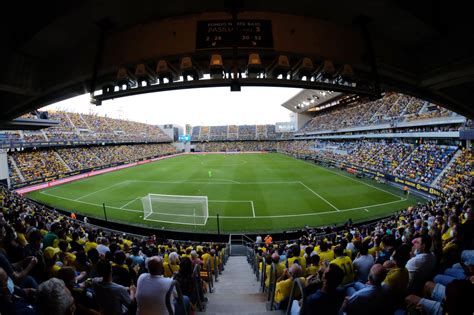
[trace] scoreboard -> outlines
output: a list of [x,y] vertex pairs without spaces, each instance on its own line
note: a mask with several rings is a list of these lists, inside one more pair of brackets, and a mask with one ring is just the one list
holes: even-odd
[[182,134],[184,135],[180,135],[178,139],[181,142],[190,142],[191,140],[191,135],[189,134]]
[[208,21],[197,21],[196,48],[198,50],[202,49],[229,48],[237,47],[240,48],[265,48],[269,49],[273,48],[273,44],[272,25],[270,20],[238,20],[234,26],[234,20],[212,20]]

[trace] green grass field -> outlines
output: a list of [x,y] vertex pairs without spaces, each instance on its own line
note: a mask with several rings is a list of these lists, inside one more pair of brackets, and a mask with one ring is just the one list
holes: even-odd
[[[280,154],[230,154],[184,155],[100,175],[29,193],[28,197],[55,207],[73,211],[92,217],[103,218],[103,204],[105,202],[108,220],[175,230],[211,232],[217,231],[216,214],[219,213],[221,233],[280,231],[301,228],[306,225],[319,226],[344,222],[351,218],[355,222],[384,216],[422,200],[414,196],[405,199],[399,189],[367,179],[359,179],[352,175],[339,170],[322,168],[312,163],[299,160]],[[168,222],[178,220],[180,216],[154,214],[151,219],[145,221],[141,198],[150,194],[197,196],[208,196],[209,217],[206,225],[174,224]],[[189,224],[189,216],[184,218]]]

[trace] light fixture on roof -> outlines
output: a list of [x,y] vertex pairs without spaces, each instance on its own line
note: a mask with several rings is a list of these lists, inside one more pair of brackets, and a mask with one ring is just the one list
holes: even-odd
[[210,75],[211,79],[221,79],[225,77],[225,73],[223,61],[222,56],[219,54],[213,54],[211,55],[210,66]]
[[118,86],[119,90],[124,90],[132,88],[137,86],[137,81],[134,75],[132,75],[130,71],[125,67],[120,67],[117,72],[116,79],[116,85]]
[[142,63],[136,65],[135,70],[135,76],[137,80],[139,86],[142,86],[143,82],[145,82],[147,87],[148,86],[152,85],[150,84],[156,83],[156,75],[146,64]]
[[271,78],[275,78],[276,79],[281,77],[282,79],[286,79],[288,78],[288,74],[290,70],[290,65],[288,57],[285,55],[279,55],[270,65],[267,69],[267,73]]
[[178,77],[177,71],[165,60],[159,60],[156,67],[156,71],[155,71],[158,77],[159,83],[161,84],[165,83],[164,79],[167,79],[168,83],[172,83],[175,79],[176,81]]
[[193,62],[192,58],[188,56],[186,56],[181,59],[180,66],[180,70],[182,74],[184,82],[188,80],[188,76],[192,78],[192,80],[196,81],[203,77],[202,71],[199,67],[195,62]]
[[247,77],[252,78],[258,78],[263,77],[263,68],[261,60],[259,54],[255,53],[251,53],[253,54],[249,54],[248,62],[246,72]]
[[293,68],[292,73],[292,77],[293,79],[310,81],[312,74],[314,71],[314,67],[313,63],[311,59],[307,57],[303,57]]

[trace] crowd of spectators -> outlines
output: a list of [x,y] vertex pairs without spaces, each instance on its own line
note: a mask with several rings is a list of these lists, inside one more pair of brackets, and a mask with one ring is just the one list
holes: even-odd
[[25,181],[31,181],[35,179],[43,178],[69,172],[68,168],[58,156],[54,150],[50,149],[45,150],[23,151],[15,151],[8,154],[14,161],[17,167]]
[[227,136],[227,132],[228,126],[210,126],[210,129],[209,140],[225,140]]
[[165,144],[151,144],[147,145],[143,144],[131,145],[100,146],[77,147],[56,149],[52,148],[37,150],[16,151],[9,153],[9,157],[13,159],[22,176],[16,173],[16,169],[9,159],[9,170],[16,175],[9,177],[13,185],[24,181],[29,181],[69,172],[82,170],[115,163],[133,161],[145,158],[176,153],[176,149],[170,144]]
[[318,114],[303,127],[299,132],[305,132],[324,131],[329,130],[333,131],[345,128],[363,126],[386,124],[392,124],[403,121],[409,121],[449,116],[453,114],[452,112],[439,106],[433,105],[419,99],[398,93],[387,92],[382,99],[371,101],[363,101],[343,107],[338,107],[326,110]]
[[461,186],[468,185],[471,180],[474,176],[474,172],[473,168],[474,164],[474,155],[473,151],[463,148],[459,153],[457,157],[449,167],[442,175],[439,181],[438,186],[442,189],[448,191],[459,188]]
[[42,142],[46,141],[46,139],[43,133],[40,131],[33,132],[29,131],[23,131],[23,140],[26,142]]
[[170,240],[160,240],[154,237],[135,236],[94,228],[27,200],[21,196],[0,186],[0,301],[0,314],[44,315],[85,314],[91,315],[158,314],[168,314],[165,300],[166,294],[174,278],[181,289],[184,305],[170,301],[175,314],[191,314],[196,309],[199,296],[208,287],[199,274],[197,279],[192,274],[195,265],[215,267],[222,271],[224,247],[218,244],[193,242],[178,242]]
[[[39,131],[24,131],[16,137],[0,137],[0,141],[20,141],[27,142],[64,141],[89,141],[112,140],[120,142],[168,142],[171,140],[159,127],[148,124],[100,116],[96,114],[84,114],[61,111],[50,111],[48,113],[50,121],[51,120],[60,122],[57,126],[52,127]],[[2,134],[8,134],[3,131]]]
[[[401,211],[390,217],[368,225],[355,226],[350,219],[343,227],[306,228],[306,235],[293,242],[264,242],[259,240],[252,249],[260,262],[265,261],[267,267],[259,269],[266,274],[266,287],[272,289],[270,271],[276,270],[276,283],[273,291],[276,308],[285,309],[290,305],[293,314],[339,314],[343,312],[349,315],[354,314],[473,314],[474,306],[471,300],[474,295],[474,213],[472,206],[472,183],[462,183],[447,194],[425,204],[420,203]],[[293,302],[289,299],[293,283],[297,277],[304,286],[306,299],[298,301],[298,294]]]
[[276,132],[276,128],[275,125],[227,125],[223,126],[194,126],[192,130],[192,141],[223,141],[228,140],[232,141],[243,140],[274,140],[292,138],[294,133],[292,132]]
[[448,164],[457,149],[456,147],[431,144],[421,144],[415,148],[415,149],[394,171],[394,175],[397,176],[407,178],[422,183],[429,184],[436,179],[436,178]]

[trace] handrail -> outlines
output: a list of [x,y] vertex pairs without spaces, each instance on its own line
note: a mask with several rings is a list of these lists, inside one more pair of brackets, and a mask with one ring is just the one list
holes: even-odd
[[296,292],[296,288],[298,288],[300,292],[301,296],[301,298],[303,301],[302,305],[300,309],[299,314],[304,314],[304,302],[306,299],[306,294],[304,288],[304,286],[299,278],[297,278],[293,280],[293,282],[292,289],[290,294],[287,308],[286,315],[291,315],[291,309],[293,301],[295,297]]
[[201,269],[199,264],[196,264],[194,268],[192,276],[193,278],[194,288],[197,307],[200,311],[204,311],[204,293],[202,289],[200,274]]
[[272,311],[275,309],[275,303],[274,298],[275,300],[276,279],[277,281],[276,274],[276,264],[273,262],[271,266],[271,275],[268,292],[268,296],[267,298],[269,301],[269,310]]
[[215,282],[218,282],[219,267],[218,260],[219,262],[218,255],[215,255],[214,258],[214,272]]
[[262,259],[262,264],[261,277],[260,277],[262,293],[266,292],[265,291],[265,287],[266,273],[266,263],[265,259]]
[[257,253],[255,256],[254,266],[255,264],[255,271],[257,282],[259,279],[259,267],[260,257]]
[[173,292],[176,291],[177,295],[177,303],[183,306],[184,314],[187,315],[187,310],[185,306],[183,296],[180,289],[179,284],[177,281],[173,280],[171,283],[170,287],[167,292],[165,298],[165,303],[167,308],[170,315],[174,315],[173,307],[172,307],[170,299]]

